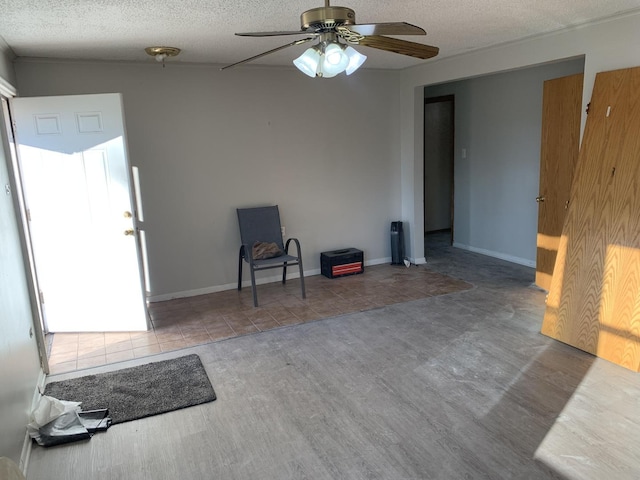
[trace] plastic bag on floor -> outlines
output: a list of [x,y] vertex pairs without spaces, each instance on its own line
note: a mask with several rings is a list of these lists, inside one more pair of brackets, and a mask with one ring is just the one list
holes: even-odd
[[81,440],[89,439],[91,435],[80,419],[77,411],[67,411],[54,420],[39,428],[38,435],[34,438],[39,445],[46,447],[69,443]]
[[50,396],[42,395],[39,400],[38,404],[31,414],[31,422],[29,425],[36,429],[48,423],[63,414],[67,409],[70,410],[74,408],[79,408],[79,403],[72,405],[68,404],[71,402],[64,402]]
[[37,405],[31,413],[30,422],[27,426],[28,431],[30,436],[33,438],[37,435],[40,428],[41,427],[51,422],[66,412],[75,411],[80,411],[80,402],[72,402],[59,400],[50,396],[42,395],[39,400]]
[[40,445],[45,447],[67,443],[90,438],[91,433],[83,423],[79,416],[80,408],[80,402],[74,402],[59,400],[53,397],[43,395],[40,398],[38,404],[31,414],[31,421],[27,427],[29,435]]

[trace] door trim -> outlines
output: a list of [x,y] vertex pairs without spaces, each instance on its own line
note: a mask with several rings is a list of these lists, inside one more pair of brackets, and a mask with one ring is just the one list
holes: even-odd
[[17,91],[14,87],[1,77],[0,78],[0,96],[3,96],[7,98],[11,98],[17,96]]
[[41,368],[45,374],[50,374],[44,329],[44,317],[40,301],[38,284],[30,235],[28,228],[25,202],[17,156],[13,121],[11,115],[11,109],[9,99],[0,92],[2,116],[0,123],[2,144],[7,160],[7,164],[13,196],[14,208],[18,215],[18,228],[29,295],[32,314],[32,324],[40,359]]

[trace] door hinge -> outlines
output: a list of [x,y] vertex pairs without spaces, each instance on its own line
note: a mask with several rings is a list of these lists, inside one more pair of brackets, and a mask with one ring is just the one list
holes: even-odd
[[39,299],[41,304],[44,304],[45,303],[44,298],[44,293],[41,291],[39,291]]

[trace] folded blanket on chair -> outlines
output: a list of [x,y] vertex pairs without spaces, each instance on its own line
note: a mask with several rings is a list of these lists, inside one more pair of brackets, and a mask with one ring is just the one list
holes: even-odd
[[256,241],[252,248],[252,256],[254,260],[258,260],[271,258],[281,256],[283,252],[276,243],[272,242],[262,242]]

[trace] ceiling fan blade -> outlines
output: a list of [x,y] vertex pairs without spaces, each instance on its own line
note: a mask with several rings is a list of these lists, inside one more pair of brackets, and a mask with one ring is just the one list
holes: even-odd
[[436,56],[439,52],[439,48],[432,46],[422,44],[393,38],[380,36],[367,36],[358,42],[358,44],[369,47],[384,50],[417,58],[426,59]]
[[259,58],[270,54],[284,49],[289,47],[299,45],[315,39],[317,37],[308,37],[306,38],[297,40],[288,44],[278,47],[262,53],[223,67],[219,70],[224,70],[232,67],[252,61]]
[[420,27],[404,22],[390,22],[386,23],[360,24],[348,25],[344,25],[350,30],[361,35],[369,36],[376,35],[426,35],[426,31]]
[[249,32],[235,33],[236,36],[261,37],[277,36],[294,35],[300,35],[309,34],[313,33],[313,30],[308,31],[306,30],[299,30],[297,31],[283,31],[261,32]]

